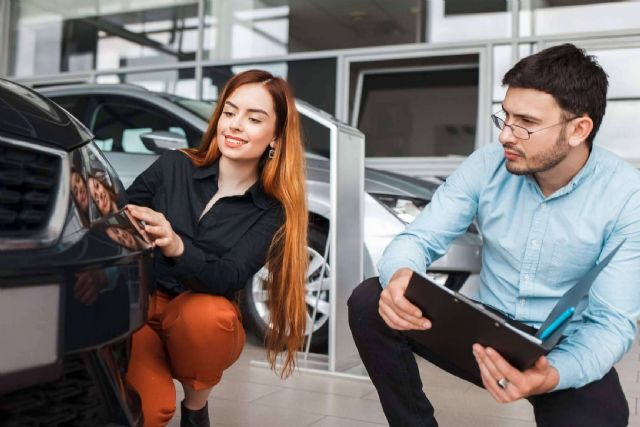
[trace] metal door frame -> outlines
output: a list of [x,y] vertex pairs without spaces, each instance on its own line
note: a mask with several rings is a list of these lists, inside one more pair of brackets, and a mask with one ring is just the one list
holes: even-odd
[[[491,50],[483,43],[482,45],[456,48],[408,49],[393,52],[356,54],[347,54],[339,58],[337,68],[338,78],[336,102],[336,114],[338,118],[346,123],[352,123],[349,110],[350,77],[351,65],[364,62],[443,57],[474,54],[478,56],[478,97],[475,144],[475,149],[485,144],[489,141],[490,131],[488,120],[483,120],[484,116],[489,118],[491,105],[492,63]],[[395,69],[399,71],[424,68],[426,71],[430,66],[422,67],[402,67],[370,68],[360,71],[356,85],[353,113],[357,111],[356,107],[360,104],[361,91],[358,90],[363,74],[370,74]],[[449,66],[431,66],[432,69],[453,69],[466,64],[453,64]]]

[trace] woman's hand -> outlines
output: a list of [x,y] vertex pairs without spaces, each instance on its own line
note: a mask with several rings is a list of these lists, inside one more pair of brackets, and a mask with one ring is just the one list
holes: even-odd
[[181,256],[184,250],[184,245],[182,240],[179,235],[175,233],[171,225],[162,213],[153,210],[148,208],[134,205],[127,205],[126,208],[133,217],[140,221],[145,221],[144,229],[151,237],[154,241],[154,244],[159,247],[163,255],[167,257],[176,257]]

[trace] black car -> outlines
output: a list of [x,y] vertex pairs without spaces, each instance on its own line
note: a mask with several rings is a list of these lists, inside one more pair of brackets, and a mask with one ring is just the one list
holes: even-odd
[[0,78],[0,344],[0,426],[63,426],[140,425],[142,419],[139,396],[125,381],[131,334],[144,324],[151,278],[149,245],[135,222],[122,209],[125,194],[120,180],[93,141],[93,135],[71,115],[46,98],[25,87]]

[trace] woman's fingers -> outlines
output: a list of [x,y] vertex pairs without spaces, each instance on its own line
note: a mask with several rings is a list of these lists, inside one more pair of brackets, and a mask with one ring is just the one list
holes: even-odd
[[145,231],[153,236],[157,238],[166,236],[166,235],[170,234],[170,230],[169,229],[165,227],[159,226],[146,225],[144,228]]
[[155,211],[149,208],[138,206],[132,205],[128,205],[126,207],[129,211],[136,219],[141,220],[153,225],[157,225],[161,223],[167,221],[162,213]]
[[148,208],[134,205],[127,205],[127,208],[133,217],[137,219],[145,222],[144,231],[148,233],[154,240],[154,245],[160,248],[165,256],[180,256],[184,250],[184,246],[182,240],[174,231],[170,223],[163,214]]
[[165,237],[164,237],[156,239],[155,242],[156,246],[160,247],[161,248],[168,246],[172,243],[172,238],[169,236]]

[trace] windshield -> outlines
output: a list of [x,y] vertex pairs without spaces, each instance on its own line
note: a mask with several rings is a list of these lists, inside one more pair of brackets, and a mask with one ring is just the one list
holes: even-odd
[[174,101],[178,104],[208,122],[213,112],[215,105],[215,101],[200,101],[191,99],[183,98],[175,98]]

